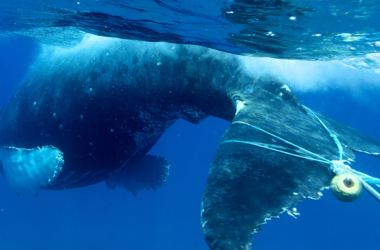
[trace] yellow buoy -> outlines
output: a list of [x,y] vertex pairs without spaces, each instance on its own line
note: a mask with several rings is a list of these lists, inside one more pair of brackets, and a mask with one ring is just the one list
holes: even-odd
[[342,201],[348,202],[353,201],[358,198],[361,193],[362,189],[362,184],[359,179],[358,177],[353,174],[349,173],[345,173],[343,174],[339,174],[334,177],[331,182],[330,186],[332,191],[336,198]]

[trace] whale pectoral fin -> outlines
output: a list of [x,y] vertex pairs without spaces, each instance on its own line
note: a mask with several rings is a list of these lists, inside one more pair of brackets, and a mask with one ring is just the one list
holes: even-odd
[[376,156],[380,156],[380,143],[372,139],[367,136],[362,134],[356,130],[332,120],[322,116],[322,115],[318,114],[327,125],[336,133],[338,137],[342,142],[346,146],[354,151],[363,153]]
[[136,194],[142,189],[156,189],[163,184],[166,180],[169,173],[169,164],[164,157],[151,155],[147,155],[142,158],[129,163],[125,166],[119,170],[114,172],[111,176],[106,179],[106,183],[108,187],[113,188],[119,186],[123,187],[134,194]]
[[5,177],[11,186],[20,192],[29,192],[36,193],[38,189],[47,186],[57,178],[62,169],[64,162],[63,153],[58,149],[52,146],[45,146],[29,149],[13,147],[0,147],[0,160],[2,168],[1,172]]

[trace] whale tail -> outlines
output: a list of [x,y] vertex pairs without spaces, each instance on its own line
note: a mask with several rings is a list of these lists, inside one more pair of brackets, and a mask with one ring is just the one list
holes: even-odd
[[22,193],[36,193],[41,187],[45,187],[56,179],[62,170],[64,162],[63,153],[58,149],[52,146],[45,146],[29,149],[13,147],[0,147],[0,154],[1,172],[5,177],[9,184],[19,192]]
[[[232,123],[226,132],[218,148],[211,168],[207,185],[202,204],[202,225],[208,244],[212,250],[247,250],[251,248],[252,235],[260,230],[261,225],[285,212],[292,216],[299,216],[295,206],[301,201],[307,198],[318,199],[323,195],[320,191],[329,186],[331,180],[334,174],[333,163],[335,159],[344,162],[352,162],[354,158],[353,150],[377,155],[380,150],[380,144],[367,139],[352,130],[327,120],[321,123],[304,107],[294,100],[287,98],[288,93],[279,93],[275,95],[265,89],[257,88],[248,95],[237,100],[237,112]],[[340,149],[336,144],[334,134],[342,141]],[[331,128],[336,134],[328,133],[322,123]]]
[[331,119],[321,116],[323,115],[317,114],[326,124],[329,127],[335,132],[343,144],[347,147],[354,151],[366,154],[380,157],[380,143],[369,137],[359,132],[354,129],[347,126],[341,124]]

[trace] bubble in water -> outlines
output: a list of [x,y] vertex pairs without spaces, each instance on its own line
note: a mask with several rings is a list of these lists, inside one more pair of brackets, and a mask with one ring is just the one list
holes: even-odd
[[344,42],[355,42],[361,40],[364,36],[364,34],[357,34],[345,33],[341,33],[336,35],[339,37],[341,37]]

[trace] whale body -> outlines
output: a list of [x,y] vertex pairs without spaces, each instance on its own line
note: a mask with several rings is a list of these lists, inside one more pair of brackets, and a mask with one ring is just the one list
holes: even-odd
[[[74,48],[46,47],[32,67],[27,77],[15,95],[0,113],[0,153],[1,171],[11,185],[19,190],[58,189],[76,188],[104,181],[111,187],[122,186],[134,193],[143,188],[154,189],[160,186],[167,177],[169,163],[164,158],[146,154],[166,129],[180,118],[196,123],[208,116],[215,116],[232,122],[218,147],[211,169],[202,205],[202,226],[209,248],[215,250],[250,250],[252,234],[258,231],[262,224],[284,212],[291,213],[298,202],[307,198],[319,198],[321,190],[329,185],[334,173],[327,162],[335,160],[341,155],[342,160],[353,161],[355,150],[377,155],[380,151],[379,144],[304,107],[284,84],[270,79],[256,78],[247,72],[241,62],[243,57],[196,46],[121,40],[90,36]],[[339,150],[324,125],[329,127],[339,139],[343,147]]]

